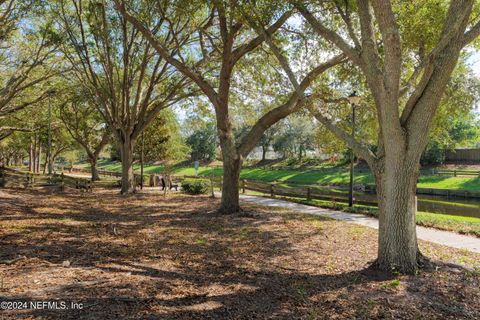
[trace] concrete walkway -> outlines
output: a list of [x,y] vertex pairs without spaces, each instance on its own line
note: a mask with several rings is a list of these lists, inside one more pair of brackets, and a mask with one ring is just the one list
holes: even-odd
[[[293,210],[298,212],[332,218],[337,220],[341,220],[368,227],[378,229],[378,220],[374,218],[359,214],[349,213],[305,205],[278,199],[247,195],[240,195],[241,200],[266,206],[279,207]],[[480,253],[480,238],[458,234],[451,232],[417,226],[417,237],[420,239],[443,245],[461,249],[466,249],[470,251]]]

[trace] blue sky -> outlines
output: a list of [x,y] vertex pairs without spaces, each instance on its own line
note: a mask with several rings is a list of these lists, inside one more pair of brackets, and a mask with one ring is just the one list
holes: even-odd
[[[476,77],[480,77],[480,51],[476,51],[468,58],[468,62],[469,62]],[[475,110],[476,114],[480,117],[480,105],[477,104]]]
[[477,77],[480,77],[480,51],[476,51],[476,52],[472,54],[472,55],[469,59],[469,61],[471,64],[474,72]]

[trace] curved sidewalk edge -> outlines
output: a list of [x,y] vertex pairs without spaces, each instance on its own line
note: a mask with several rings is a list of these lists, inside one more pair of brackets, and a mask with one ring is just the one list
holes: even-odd
[[[321,216],[349,222],[368,227],[378,229],[378,220],[374,218],[359,214],[349,213],[320,208],[291,202],[285,200],[275,199],[257,196],[244,195],[240,195],[241,200],[267,206],[286,208],[303,213]],[[417,238],[423,240],[443,245],[460,249],[465,249],[474,252],[480,253],[480,239],[472,236],[463,235],[452,232],[417,226]]]

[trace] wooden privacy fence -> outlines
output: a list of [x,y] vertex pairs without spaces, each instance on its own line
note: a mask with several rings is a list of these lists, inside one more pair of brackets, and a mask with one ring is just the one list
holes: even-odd
[[477,149],[463,149],[447,150],[445,153],[445,160],[448,161],[453,161],[451,162],[460,161],[479,162],[480,164],[480,148],[475,148]]

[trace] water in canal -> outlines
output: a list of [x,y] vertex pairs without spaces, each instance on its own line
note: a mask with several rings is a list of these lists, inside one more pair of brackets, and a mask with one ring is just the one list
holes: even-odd
[[[480,218],[480,198],[449,197],[428,195],[420,194],[422,195],[418,195],[418,210],[428,212],[462,216],[466,216]],[[317,199],[330,200],[334,200],[343,202],[347,202],[348,193],[347,190],[338,188],[334,189],[330,187],[320,187],[312,189],[312,197]],[[376,205],[376,194],[369,192],[355,191],[354,196],[357,204]]]

